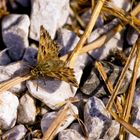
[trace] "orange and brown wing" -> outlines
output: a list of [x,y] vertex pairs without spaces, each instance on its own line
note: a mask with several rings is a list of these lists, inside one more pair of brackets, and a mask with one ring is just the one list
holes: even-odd
[[37,62],[39,63],[43,63],[52,58],[54,58],[58,57],[58,55],[59,51],[57,46],[56,44],[51,38],[49,34],[44,28],[42,25],[40,28],[40,33],[39,48],[37,58]]

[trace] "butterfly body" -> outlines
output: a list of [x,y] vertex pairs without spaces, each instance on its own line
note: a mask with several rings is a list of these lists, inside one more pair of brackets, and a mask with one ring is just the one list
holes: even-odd
[[73,69],[66,66],[65,65],[64,61],[60,60],[60,58],[58,56],[58,49],[57,45],[53,41],[49,35],[43,27],[42,25],[41,27],[41,32],[39,46],[38,54],[37,59],[37,65],[33,68],[32,68],[30,72],[33,77],[40,77],[38,76],[47,77],[45,78],[50,77],[55,78],[59,80],[62,80],[76,87],[78,87],[78,86],[77,82],[75,78]]

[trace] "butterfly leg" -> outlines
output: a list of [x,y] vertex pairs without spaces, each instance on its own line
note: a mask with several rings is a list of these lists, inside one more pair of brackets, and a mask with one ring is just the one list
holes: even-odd
[[36,91],[38,91],[39,79],[38,75],[37,77],[37,82]]

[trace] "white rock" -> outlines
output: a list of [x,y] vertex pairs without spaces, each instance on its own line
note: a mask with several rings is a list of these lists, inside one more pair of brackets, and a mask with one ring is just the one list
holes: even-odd
[[89,139],[93,140],[94,139],[98,139],[103,137],[111,125],[111,120],[112,122],[110,115],[107,111],[102,101],[99,99],[93,96],[93,97],[89,99],[89,100],[86,104],[84,110],[84,119],[85,125],[87,129],[87,134],[89,138]]
[[10,129],[11,128],[15,125],[17,116],[17,110],[19,103],[18,99],[15,95],[8,91],[5,92],[0,94],[0,128],[4,130]]
[[[109,55],[110,50],[117,49],[122,50],[123,45],[122,32],[121,33],[117,33],[107,42],[101,47],[89,52],[92,56],[93,58],[101,60],[105,58]],[[118,21],[116,19],[111,22],[107,24],[100,28],[95,29],[91,34],[88,40],[88,43],[90,43],[95,40],[100,36],[106,33],[110,30],[116,25]]]
[[[21,61],[17,62],[8,64],[10,65],[4,66],[0,66],[0,83],[10,79],[14,77],[14,75],[17,76],[15,75],[20,75],[26,72],[27,67],[28,69],[27,63],[23,62],[24,61]],[[9,91],[13,92],[14,93],[20,93],[24,91],[25,91],[26,87],[25,82],[21,82],[23,83],[20,83],[16,85],[9,89]]]
[[22,124],[18,125],[14,127],[10,130],[6,132],[2,135],[2,139],[4,140],[8,139],[6,140],[19,140],[23,139],[27,131],[27,129],[23,126],[25,125],[20,125]]
[[[132,58],[130,63],[129,68],[132,72],[133,71],[135,63],[136,56]],[[140,76],[140,66],[139,66],[137,74],[137,78],[139,78]]]
[[[85,27],[89,22],[91,17],[91,9],[90,9],[86,11],[81,15],[82,22],[83,21],[85,23]],[[103,26],[104,22],[103,17],[100,15],[99,15],[96,22],[95,27],[96,28]]]
[[119,133],[120,128],[120,124],[114,120],[112,120],[112,123],[110,127],[104,137],[105,140],[114,140],[116,137],[117,139],[117,137]]
[[0,52],[0,65],[6,65],[10,63],[11,61],[11,60],[8,55],[7,50],[8,49],[4,49],[4,50]]
[[117,1],[115,0],[111,0],[111,1],[113,5],[113,6],[117,7],[126,11],[129,11],[131,7],[131,1],[129,0],[121,0]]
[[62,131],[61,131],[58,136],[58,140],[75,140],[73,139],[78,140],[84,140],[86,139],[75,130],[73,129],[67,129]]
[[[78,111],[77,107],[71,104],[70,105],[70,109],[68,109],[67,114],[67,116],[65,120],[63,120],[61,125],[56,132],[55,135],[69,126],[75,119],[74,114],[77,115],[78,115]],[[53,122],[56,117],[57,119],[57,114],[58,116],[57,112],[48,112],[50,113],[46,113],[43,117],[41,121],[41,129],[44,134],[45,130],[46,132],[47,130],[50,126],[52,122]],[[72,113],[73,112],[75,113]]]
[[40,26],[43,25],[47,30],[51,36],[53,38],[54,38],[56,30],[64,25],[68,17],[69,13],[69,0],[60,0],[62,1],[54,0],[32,0],[31,3],[32,7],[31,16],[31,21],[30,34],[30,38],[35,39],[33,40],[37,40],[39,39],[40,31]]
[[22,58],[25,48],[26,47],[28,47],[28,32],[30,23],[29,19],[30,18],[26,15],[11,14],[7,16],[2,20],[2,34],[5,45],[9,48],[8,51],[10,57],[14,60],[18,60]]
[[[32,96],[38,99],[52,109],[56,109],[60,107],[62,102],[63,102],[67,99],[74,96],[77,90],[75,87],[72,87],[67,83],[66,82],[47,78],[44,84],[44,79],[41,80],[27,81],[27,84],[26,84],[29,91]],[[64,49],[60,52],[63,54],[73,49],[75,44],[78,42],[79,38],[74,35],[70,31],[66,30],[63,30],[61,36],[62,41],[58,39],[59,44],[62,46],[64,46]],[[79,84],[81,77],[82,73],[88,59],[88,58],[87,54],[83,55],[80,55],[77,60],[74,69],[76,78]],[[72,41],[70,40],[73,39]],[[38,86],[38,91],[37,89]]]
[[22,124],[26,123],[27,124],[31,124],[35,122],[36,114],[36,109],[35,102],[33,98],[27,94],[23,95],[20,99],[20,102],[18,110],[18,123],[22,123]]

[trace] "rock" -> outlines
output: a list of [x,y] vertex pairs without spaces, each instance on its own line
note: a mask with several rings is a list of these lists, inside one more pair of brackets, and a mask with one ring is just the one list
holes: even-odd
[[[71,86],[67,83],[66,82],[50,78],[46,79],[46,81],[45,82],[45,78],[41,79],[38,78],[38,80],[27,81],[27,84],[26,84],[29,91],[32,96],[38,99],[52,109],[56,109],[60,107],[65,100],[71,97],[75,97],[74,96],[77,90],[77,88]],[[62,49],[61,54],[64,54],[69,51],[73,49],[76,42],[78,42],[78,40],[79,38],[74,35],[69,31],[67,30],[63,30],[61,35],[61,32],[60,34],[61,40],[58,39],[57,42],[59,42],[59,45],[64,46],[64,49]],[[80,55],[77,60],[74,69],[76,78],[79,83],[83,72],[83,68],[84,68],[89,57],[88,57],[86,53],[85,55]],[[38,91],[37,89],[38,86]]]
[[79,37],[73,32],[71,32],[71,31],[64,28],[62,28],[57,31],[56,40],[55,40],[58,45],[59,45],[60,51],[60,55],[62,56],[69,52],[69,51],[73,50],[77,43],[78,43],[79,39]]
[[8,49],[9,56],[10,56],[12,60],[16,61],[22,58],[24,52],[26,47],[28,47],[28,31],[30,23],[29,18],[27,15],[11,14],[7,16],[2,20],[2,32],[3,40]]
[[138,38],[139,34],[138,32],[131,27],[129,27],[128,32],[126,38],[127,41],[129,45],[131,45],[135,44]]
[[112,122],[110,114],[108,113],[102,101],[99,99],[95,97],[91,97],[93,98],[90,98],[88,102],[86,104],[84,110],[84,119],[85,125],[87,129],[87,134],[89,139],[93,140],[94,139],[98,139],[103,137],[111,125],[111,121]]
[[8,139],[6,140],[19,140],[23,139],[27,131],[27,129],[23,126],[25,125],[20,125],[22,124],[18,125],[14,127],[13,128],[2,135],[2,139],[4,140]]
[[114,0],[111,0],[111,1],[113,5],[114,6],[118,8],[122,9],[126,11],[129,11],[131,7],[131,1],[129,0],[121,0],[118,2]]
[[24,7],[29,7],[30,5],[30,0],[15,0],[15,2],[16,2]]
[[75,130],[73,129],[67,129],[62,131],[61,131],[58,136],[58,140],[75,140],[73,139],[78,140],[84,140],[86,139]]
[[45,107],[47,108],[43,107],[42,106],[40,113],[40,115],[43,115],[47,113],[48,111],[49,113],[49,108]]
[[[72,112],[74,112],[76,116],[77,114],[78,116],[78,111],[77,107],[71,104],[70,103],[70,108],[67,112],[67,118],[64,120],[63,120],[61,125],[57,130],[55,134],[56,134],[68,127],[75,119],[75,117],[74,117]],[[58,112],[50,112],[46,113],[43,117],[41,121],[41,129],[43,133],[46,132],[48,128],[49,128],[51,124],[54,120],[55,119],[56,119],[58,114],[56,113]]]
[[[89,95],[94,95],[98,96],[105,95],[108,93],[108,89],[107,91],[106,86],[100,75],[94,65],[92,65],[92,68],[90,73],[87,78],[88,79],[84,82],[83,87],[82,85],[80,89],[84,94]],[[119,76],[120,76],[120,72],[121,72],[123,67],[118,66],[111,63],[110,63],[103,61],[101,62],[104,68],[104,69],[108,76],[108,78],[112,83],[115,87],[115,85],[117,81]],[[127,90],[131,76],[131,71],[127,71],[126,77],[125,77],[123,82],[119,90],[119,94],[123,93]]]
[[114,120],[113,119],[110,127],[106,133],[104,137],[104,140],[113,140],[119,138],[116,136],[118,136],[120,128],[120,124]]
[[[0,83],[1,83],[10,79],[18,75],[20,75],[26,73],[26,72],[28,68],[27,63],[23,62],[24,61],[20,61],[18,62],[10,63],[9,65],[5,66],[0,66]],[[26,89],[26,87],[25,82],[21,82],[23,83],[20,83],[10,88],[9,91],[13,92],[14,93],[20,93],[25,91]]]
[[10,63],[11,61],[11,60],[8,55],[7,50],[8,49],[4,49],[4,50],[0,52],[0,65],[6,65]]
[[[120,33],[116,33],[112,38],[101,47],[89,52],[92,56],[92,57],[96,59],[101,60],[105,59],[109,54],[110,50],[117,49],[122,50],[123,46],[123,34],[121,31]],[[95,29],[91,34],[88,40],[88,43],[90,43],[95,40],[102,35],[106,33],[114,27],[115,27],[118,22],[117,18],[116,20],[115,18],[113,21],[107,24],[102,27]]]
[[[135,63],[136,56],[134,56],[131,60],[129,67],[129,70],[133,71]],[[140,76],[140,66],[139,66],[137,74],[137,78],[139,78]]]
[[[131,45],[135,44],[138,38],[139,34],[134,28],[130,27],[129,26],[128,32],[126,38],[127,41],[129,45]],[[138,19],[140,19],[140,12],[137,16]]]
[[69,0],[60,0],[62,1],[54,0],[53,1],[47,0],[32,0],[31,3],[32,7],[31,14],[31,19],[30,34],[30,38],[35,39],[33,40],[38,40],[40,35],[40,26],[43,25],[47,30],[51,36],[53,38],[54,38],[56,31],[56,30],[64,25],[68,17],[69,13]]
[[[80,123],[72,123],[70,127],[68,128],[73,129],[76,131],[81,135],[83,135],[83,133],[80,125],[78,124]],[[61,133],[61,132],[60,131],[60,133]]]
[[35,122],[36,114],[36,109],[35,102],[33,98],[27,94],[24,95],[20,98],[20,102],[18,110],[18,123],[27,124],[33,124]]
[[[84,23],[84,29],[88,23],[89,23],[91,15],[91,9],[90,9],[86,11],[81,15],[81,18]],[[98,15],[100,16],[98,17],[96,22],[95,27],[96,28],[103,26],[104,22],[102,15]]]
[[0,127],[2,130],[6,130],[11,128],[15,125],[17,116],[17,110],[19,103],[18,99],[15,95],[8,91],[1,93],[0,96]]
[[[140,91],[140,82],[138,82],[136,86],[135,94],[134,95],[133,104],[131,116],[131,122],[133,126],[134,127],[139,130],[140,128],[139,119],[140,121],[140,95],[139,97]],[[137,137],[130,133],[128,133],[128,137],[127,135],[128,140],[140,140],[140,138]]]
[[24,55],[22,59],[22,60],[27,62],[32,65],[35,65],[36,64],[37,52],[37,48],[31,46],[27,48],[26,49]]

